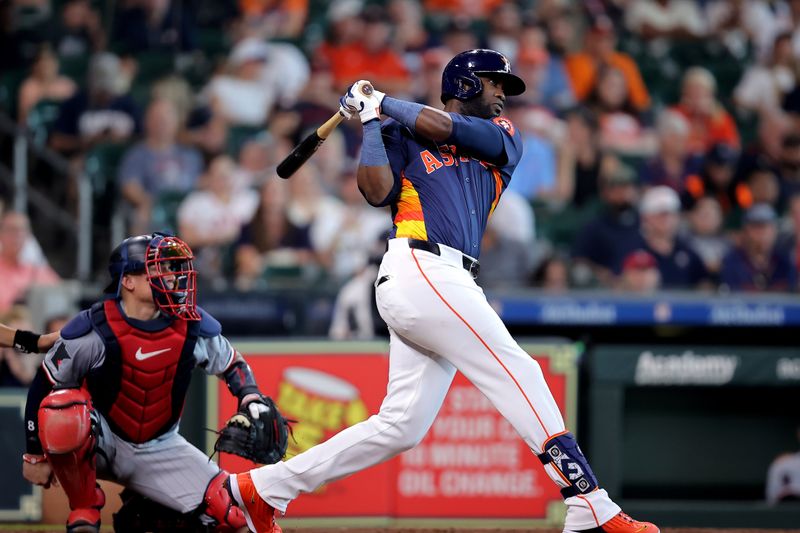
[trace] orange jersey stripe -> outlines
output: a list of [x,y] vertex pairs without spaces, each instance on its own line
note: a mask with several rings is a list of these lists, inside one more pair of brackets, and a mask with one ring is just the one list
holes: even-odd
[[401,238],[411,238],[427,240],[427,233],[424,220],[424,216],[418,194],[413,185],[409,180],[404,177],[402,177],[401,190],[397,204],[397,212],[394,219],[394,223],[397,228],[396,237]]
[[489,216],[491,216],[499,201],[502,191],[503,183],[500,171],[497,167],[490,167],[495,180],[495,197],[491,205]]

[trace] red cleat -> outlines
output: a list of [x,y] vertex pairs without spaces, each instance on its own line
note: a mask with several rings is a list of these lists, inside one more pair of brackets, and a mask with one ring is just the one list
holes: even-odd
[[100,529],[100,513],[98,509],[94,508],[86,509],[82,508],[73,510],[69,515],[66,526],[67,533],[99,533]]
[[243,513],[250,530],[256,533],[282,533],[282,529],[275,521],[276,510],[260,497],[253,483],[250,472],[238,474],[231,474],[229,478],[231,493],[236,503]]
[[654,524],[647,522],[641,522],[634,519],[622,511],[607,522],[598,527],[587,530],[574,531],[565,529],[563,533],[660,533],[659,528]]

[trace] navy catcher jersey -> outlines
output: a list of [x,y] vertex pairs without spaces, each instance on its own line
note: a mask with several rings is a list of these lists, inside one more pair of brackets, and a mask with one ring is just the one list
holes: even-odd
[[473,135],[468,126],[475,121],[488,122],[502,132],[504,154],[497,160],[505,163],[493,164],[480,160],[454,144],[440,144],[415,134],[408,128],[392,119],[382,122],[382,136],[395,181],[393,191],[382,204],[391,204],[394,227],[390,237],[422,239],[447,245],[475,258],[479,256],[482,236],[489,218],[509,182],[522,154],[522,142],[511,121],[504,117],[486,119],[450,113],[455,126],[460,126],[461,135]]

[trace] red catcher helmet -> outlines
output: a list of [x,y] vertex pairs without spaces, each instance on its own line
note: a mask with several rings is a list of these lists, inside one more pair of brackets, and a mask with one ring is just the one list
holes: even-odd
[[515,96],[523,93],[526,88],[524,81],[512,73],[510,63],[505,56],[498,52],[490,49],[474,49],[457,54],[444,68],[442,76],[442,92],[441,99],[444,104],[450,99],[468,100],[481,94],[483,87],[479,76],[486,76],[502,80],[504,93],[508,96]]
[[199,320],[200,316],[196,308],[196,272],[193,266],[193,254],[189,246],[177,237],[158,232],[151,234],[127,238],[112,251],[108,267],[112,278],[111,284],[106,288],[106,292],[120,294],[119,288],[122,276],[127,273],[145,272],[150,285],[156,305],[160,311],[169,316],[186,320]]

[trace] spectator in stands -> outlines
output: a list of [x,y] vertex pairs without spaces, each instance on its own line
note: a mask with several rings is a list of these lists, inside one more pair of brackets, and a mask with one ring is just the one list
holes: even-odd
[[[289,199],[289,183],[274,176],[265,182],[261,190],[259,205],[252,219],[243,228],[235,249],[235,281],[237,288],[244,290],[257,286],[266,267],[270,264],[279,264],[291,266],[301,266],[315,261],[309,234],[309,225],[298,225],[291,221],[287,213],[287,206]],[[305,172],[301,166],[299,173]]]
[[239,0],[238,4],[242,14],[243,31],[249,36],[264,40],[273,39],[295,39],[300,37],[303,31],[309,8],[308,0]]
[[370,246],[368,253],[368,260],[350,280],[342,286],[338,293],[335,301],[328,333],[329,337],[336,340],[361,339],[370,339],[375,337],[377,333],[385,335],[386,326],[379,314],[375,300],[375,283],[381,258],[386,246],[386,238],[383,236]]
[[713,145],[702,160],[700,172],[696,174],[691,174],[686,177],[683,199],[684,204],[690,207],[697,201],[705,196],[713,197],[719,205],[723,216],[726,217],[743,202],[749,202],[749,194],[744,183],[736,183],[734,177],[739,156],[738,150],[724,143],[718,143]]
[[680,102],[671,109],[681,114],[688,120],[690,126],[689,153],[701,155],[717,142],[723,142],[739,148],[740,143],[739,136],[735,121],[716,98],[716,81],[712,73],[705,68],[697,66],[689,69],[685,72],[682,82],[682,89]]
[[719,202],[713,196],[703,196],[696,200],[687,217],[688,226],[685,238],[688,244],[700,257],[709,273],[715,276],[719,273],[722,261],[732,245],[722,233],[723,214]]
[[76,59],[89,56],[94,52],[102,50],[105,45],[105,35],[100,16],[92,7],[90,0],[67,0],[62,6],[60,19],[55,25],[50,40],[55,51],[60,58],[69,59]]
[[181,0],[126,0],[116,11],[112,39],[115,44],[127,53],[134,54],[145,52],[190,52],[197,49],[193,13],[189,3]]
[[720,278],[722,287],[732,291],[794,291],[797,287],[797,272],[787,255],[776,248],[777,226],[777,216],[773,208],[767,204],[755,204],[745,213],[740,246],[730,251],[723,260]]
[[595,202],[599,195],[599,187],[603,173],[617,165],[615,158],[607,153],[600,145],[599,134],[599,127],[596,116],[585,107],[577,107],[568,111],[566,115],[567,132],[566,139],[570,140],[562,148],[570,149],[574,158],[572,174],[567,174],[573,178],[571,205],[582,208]]
[[278,163],[275,153],[277,148],[274,139],[265,137],[256,137],[245,142],[239,152],[236,168],[234,172],[235,178],[235,188],[259,188],[270,175],[271,167]]
[[603,210],[599,215],[584,226],[575,239],[572,255],[576,262],[588,265],[597,280],[604,286],[611,286],[615,274],[621,270],[623,259],[632,251],[640,247],[639,220],[635,207],[638,194],[635,173],[628,167],[620,165],[617,169],[601,178],[600,187],[600,194],[603,201]]
[[48,265],[28,262],[24,260],[23,251],[31,235],[30,224],[27,216],[19,212],[9,211],[0,216],[0,278],[3,282],[0,286],[0,312],[5,312],[10,309],[13,303],[23,298],[30,287],[34,285],[53,285],[59,282],[60,278]]
[[570,280],[569,267],[567,259],[558,255],[551,255],[543,260],[539,265],[533,274],[532,278],[533,286],[541,289],[546,292],[555,293],[562,293],[568,290],[570,286]]
[[484,20],[488,18],[490,14],[502,4],[505,0],[424,0],[424,4],[426,12],[436,15],[447,15],[450,17],[462,16],[478,20]]
[[636,108],[633,104],[624,74],[620,69],[609,65],[604,65],[598,69],[596,84],[586,100],[586,104],[598,117],[600,128],[600,141],[602,146],[617,153],[633,155],[640,155],[653,153],[655,149],[655,138],[651,130],[645,127]]
[[[783,502],[795,502],[800,501],[800,450],[790,453],[784,453],[777,456],[771,463],[767,472],[766,487],[766,500],[769,505],[776,505]],[[799,442],[800,440],[800,425],[796,430],[796,435]]]
[[656,259],[652,254],[644,250],[639,249],[630,253],[623,259],[622,270],[617,287],[622,291],[643,294],[649,294],[654,292],[659,289],[661,282],[661,276]]
[[[0,387],[27,387],[32,382],[37,370],[43,359],[43,355],[22,353],[14,348],[0,348]],[[3,315],[0,321],[12,329],[33,330],[34,328],[31,322],[28,310],[24,306],[15,305]]]
[[390,229],[391,221],[385,212],[372,208],[364,202],[359,190],[354,169],[349,169],[339,179],[338,197],[343,201],[327,204],[323,224],[312,224],[310,236],[312,244],[322,265],[335,280],[343,281],[354,275],[366,262],[370,245],[376,241],[378,237]]
[[424,13],[420,2],[416,0],[390,0],[388,7],[388,12],[394,28],[392,39],[394,48],[407,54],[406,64],[410,67],[409,53],[415,55],[423,51],[429,44],[430,36],[425,27]]
[[775,171],[767,165],[757,165],[746,178],[742,194],[743,196],[742,201],[739,206],[740,211],[744,211],[757,204],[767,204],[777,211],[781,211],[781,186],[779,178]]
[[779,163],[783,155],[783,143],[785,136],[792,132],[792,122],[788,115],[781,110],[773,109],[763,109],[759,115],[757,134],[757,139],[743,152],[737,168],[735,181],[744,181],[754,167],[768,167],[777,172],[779,168]]
[[646,110],[650,104],[650,98],[646,87],[636,64],[632,58],[626,54],[616,50],[616,39],[615,30],[608,19],[600,18],[595,21],[585,37],[585,43],[582,50],[567,56],[565,65],[576,97],[580,102],[586,100],[593,90],[597,82],[597,74],[603,66],[608,65],[615,67],[623,73],[629,92],[631,102],[635,109],[640,112]]
[[510,238],[502,233],[490,219],[481,243],[481,265],[482,271],[478,279],[478,284],[485,289],[510,289],[524,287],[532,272],[532,258],[528,248],[521,242]]
[[684,190],[687,178],[697,171],[698,163],[696,159],[691,157],[688,148],[690,131],[688,121],[680,114],[673,111],[666,110],[659,115],[656,128],[658,140],[658,150],[655,156],[645,161],[640,171],[640,177],[643,184],[647,186],[656,186],[663,185],[668,186],[679,192]]
[[565,143],[565,124],[545,108],[535,106],[509,107],[509,115],[519,129],[523,144],[523,153],[519,163],[514,171],[513,178],[509,184],[509,189],[529,200],[545,201],[559,206],[565,204],[572,195],[572,183],[573,159],[571,143]]
[[471,22],[469,18],[462,15],[455,15],[449,22],[443,33],[442,41],[442,45],[447,51],[447,55],[451,58],[458,53],[465,50],[473,49],[478,47],[478,39]]
[[750,112],[758,112],[766,109],[779,109],[787,95],[797,86],[797,61],[792,52],[791,33],[782,33],[776,37],[769,60],[749,66],[733,92],[734,101],[740,110]]
[[86,90],[82,90],[61,104],[58,117],[53,127],[51,142],[54,149],[69,155],[75,155],[100,143],[124,143],[140,132],[140,112],[138,106],[128,94],[127,80],[123,74],[119,58],[112,54],[105,52],[94,55],[90,63]]
[[355,80],[361,79],[380,80],[381,86],[393,94],[406,94],[410,88],[410,76],[402,59],[391,47],[391,28],[385,9],[377,5],[370,5],[364,9],[360,16],[363,23],[363,32],[359,39],[351,43],[335,48],[322,47],[318,52],[330,66],[334,79],[334,86],[340,89],[345,89]]
[[690,289],[709,282],[709,275],[702,260],[692,248],[678,235],[681,204],[677,193],[671,188],[664,186],[649,188],[643,195],[639,208],[641,219],[641,236],[637,247],[649,252],[656,260],[661,279],[661,287],[669,289]]
[[145,123],[145,137],[143,141],[130,148],[123,157],[118,173],[118,179],[123,198],[134,208],[132,230],[136,235],[150,230],[151,211],[160,194],[167,192],[187,192],[194,188],[196,181],[202,170],[202,160],[200,155],[195,149],[183,146],[176,142],[179,127],[177,112],[170,101],[162,99],[152,102],[148,108]]
[[630,3],[625,11],[625,24],[628,30],[641,39],[646,41],[661,40],[669,41],[676,40],[695,40],[703,36],[706,32],[703,15],[695,1],[691,0],[638,0]]
[[233,50],[229,58],[229,72],[214,76],[203,91],[203,99],[207,100],[214,116],[223,119],[226,123],[236,126],[261,126],[265,124],[277,100],[277,83],[263,83],[262,78],[268,56],[268,44],[253,39],[245,39]]
[[785,220],[780,230],[777,247],[781,252],[787,254],[789,258],[796,270],[800,270],[800,193],[795,193],[789,198],[787,203],[788,207]]
[[30,74],[22,84],[19,91],[18,102],[18,118],[20,124],[25,124],[30,111],[41,101],[61,102],[73,96],[77,88],[76,84],[69,78],[59,74],[59,65],[57,57],[48,45],[44,45],[40,49],[31,68]]
[[412,86],[412,90],[415,91],[414,100],[438,109],[442,106],[441,97],[441,74],[444,68],[452,56],[441,47],[436,47],[425,51],[421,56],[421,63],[420,72],[418,73]]
[[485,39],[486,47],[502,53],[513,65],[517,64],[519,42],[518,41],[522,28],[522,15],[521,10],[517,2],[506,0],[494,8],[488,16],[488,31]]
[[563,58],[556,54],[550,53],[547,48],[547,37],[543,27],[532,21],[527,21],[522,28],[519,40],[519,50],[517,59],[514,63],[517,69],[517,73],[526,83],[527,91],[514,100],[537,105],[543,105],[553,112],[563,111],[573,106],[576,101],[565,68]]
[[783,140],[781,154],[778,166],[778,172],[781,183],[781,195],[784,200],[800,191],[800,133],[793,132],[786,135]]
[[760,61],[765,60],[769,55],[776,36],[782,32],[791,30],[791,18],[785,2],[767,2],[747,0],[712,0],[706,2],[706,19],[708,20],[709,34],[718,38],[737,59],[744,59],[749,53],[749,48],[755,48],[755,58]]
[[196,266],[201,275],[210,280],[219,279],[224,275],[223,262],[231,246],[238,240],[243,226],[251,220],[257,208],[259,200],[258,194],[249,188],[237,186],[235,175],[235,164],[229,156],[224,155],[214,158],[202,180],[203,189],[191,192],[181,203],[177,212],[179,235],[195,252],[197,257]]

